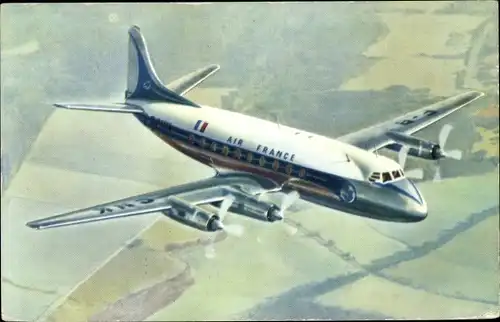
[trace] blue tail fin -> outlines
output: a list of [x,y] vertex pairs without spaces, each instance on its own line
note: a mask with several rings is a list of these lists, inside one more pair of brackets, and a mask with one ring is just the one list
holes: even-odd
[[146,42],[138,26],[132,26],[129,30],[129,53],[127,90],[125,94],[125,99],[136,99],[174,103],[196,107],[200,106],[179,95],[168,89],[159,79],[152,64],[147,48]]

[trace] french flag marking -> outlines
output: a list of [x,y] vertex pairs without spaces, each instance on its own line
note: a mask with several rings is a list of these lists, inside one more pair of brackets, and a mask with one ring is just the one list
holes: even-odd
[[198,131],[202,133],[205,131],[208,125],[208,123],[201,120],[198,120],[194,128],[194,130]]

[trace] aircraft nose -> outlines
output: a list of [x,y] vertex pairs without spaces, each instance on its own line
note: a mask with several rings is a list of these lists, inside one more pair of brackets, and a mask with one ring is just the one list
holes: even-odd
[[427,216],[428,212],[428,208],[426,202],[416,186],[411,180],[405,179],[392,183],[394,187],[396,187],[400,194],[404,196],[406,200],[405,212],[408,220],[414,222],[418,222],[424,220]]
[[426,202],[425,202],[422,197],[422,203],[414,202],[412,206],[411,213],[412,218],[414,222],[419,222],[423,220],[427,217],[428,213],[428,208]]

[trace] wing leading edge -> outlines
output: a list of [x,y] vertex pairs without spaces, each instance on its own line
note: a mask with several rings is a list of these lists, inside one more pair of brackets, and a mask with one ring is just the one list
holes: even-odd
[[471,91],[460,94],[430,105],[396,118],[361,130],[338,138],[339,140],[366,150],[373,151],[380,149],[395,142],[386,134],[391,131],[411,135],[431,125],[463,107],[485,95],[484,93],[476,91]]
[[242,186],[251,194],[258,194],[267,191],[261,184],[245,175],[232,174],[230,175],[218,176],[186,184],[160,190],[86,208],[54,216],[28,222],[27,226],[34,229],[42,229],[73,225],[139,215],[157,212],[165,211],[173,207],[169,201],[169,197],[175,196],[192,205],[200,205],[207,204],[223,200],[226,196],[227,192],[223,187],[234,186]]

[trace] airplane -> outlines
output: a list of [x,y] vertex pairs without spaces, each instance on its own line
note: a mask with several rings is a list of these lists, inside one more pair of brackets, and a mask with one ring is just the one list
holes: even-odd
[[[376,152],[384,148],[427,160],[438,160],[444,158],[460,159],[460,151],[446,151],[442,148],[452,126],[443,127],[438,143],[417,138],[414,134],[483,96],[483,92],[471,91],[460,94],[401,116],[334,139],[239,113],[198,104],[185,97],[187,93],[220,69],[220,65],[210,65],[182,77],[166,86],[159,79],[151,61],[144,36],[137,25],[128,29],[128,77],[124,103],[92,104],[57,103],[55,107],[69,109],[131,114],[160,139],[180,152],[197,161],[214,169],[213,177],[90,207],[55,216],[28,222],[27,226],[34,229],[45,229],[160,212],[172,219],[199,230],[213,232],[225,229],[223,217],[229,211],[266,222],[282,221],[285,212],[293,203],[300,199],[349,214],[390,222],[415,223],[424,220],[428,214],[427,204],[422,194],[411,179],[407,177],[399,163]],[[262,196],[278,192],[284,196],[278,205],[264,200]],[[218,206],[218,211],[207,211],[201,205]]]

